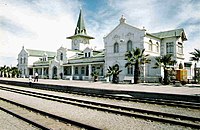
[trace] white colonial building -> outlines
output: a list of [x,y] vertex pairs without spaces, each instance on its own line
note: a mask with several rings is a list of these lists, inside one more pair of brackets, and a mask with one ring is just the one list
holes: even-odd
[[122,16],[119,23],[108,35],[104,37],[104,43],[105,49],[101,50],[93,49],[89,47],[90,43],[90,39],[95,39],[87,34],[81,9],[80,12],[77,24],[74,35],[66,38],[71,40],[71,49],[61,47],[55,52],[27,49],[23,47],[21,51],[18,56],[18,67],[21,71],[23,76],[27,77],[34,74],[37,71],[41,79],[42,78],[71,79],[84,80],[91,80],[91,73],[94,71],[98,71],[100,75],[99,78],[103,80],[109,66],[117,64],[122,71],[119,76],[120,81],[122,81],[126,78],[132,78],[134,73],[134,67],[125,68],[125,53],[133,48],[137,47],[141,49],[145,49],[145,54],[149,54],[151,59],[151,63],[141,66],[141,79],[147,81],[158,81],[158,79],[162,74],[161,69],[153,69],[155,62],[155,57],[164,55],[169,54],[173,54],[173,59],[177,61],[177,64],[173,67],[178,68],[179,64],[184,64],[184,43],[187,39],[185,33],[183,29],[178,29],[167,31],[160,32],[156,33],[148,33],[144,28],[140,29],[126,23],[126,19]]

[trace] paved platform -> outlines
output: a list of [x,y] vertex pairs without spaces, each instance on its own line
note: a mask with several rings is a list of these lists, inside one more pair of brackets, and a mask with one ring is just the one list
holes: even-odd
[[[119,90],[126,91],[144,92],[157,93],[171,94],[184,95],[191,95],[200,96],[200,84],[187,84],[183,86],[179,87],[175,87],[174,85],[163,85],[156,83],[149,83],[131,84],[125,84],[119,83],[121,84],[115,84],[104,82],[99,81],[97,82],[89,81],[67,80],[60,80],[44,79],[40,79],[38,80],[40,81],[35,83],[46,84],[68,86],[78,87],[87,88],[92,88],[110,90],[116,90],[121,91]],[[18,81],[21,82],[29,82],[29,79],[27,78],[0,78],[0,80]]]

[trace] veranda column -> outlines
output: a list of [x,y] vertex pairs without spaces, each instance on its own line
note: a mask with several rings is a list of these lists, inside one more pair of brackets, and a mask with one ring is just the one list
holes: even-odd
[[44,68],[42,66],[42,74],[41,78],[44,78]]
[[89,71],[89,76],[88,74],[89,77],[89,81],[91,78],[91,64],[89,64],[89,69],[88,67]]
[[74,72],[74,66],[72,64],[71,69],[71,76],[70,80],[73,80]]
[[145,83],[145,79],[146,73],[145,74],[146,68],[144,67],[146,67],[144,63],[143,73],[144,77],[143,81],[144,79],[144,83]]
[[34,77],[35,71],[34,67],[33,69],[33,73],[32,77]]

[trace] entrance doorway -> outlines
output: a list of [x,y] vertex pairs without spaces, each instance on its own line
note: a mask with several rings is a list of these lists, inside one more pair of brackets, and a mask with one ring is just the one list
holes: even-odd
[[57,67],[55,66],[54,65],[53,70],[52,79],[57,79]]
[[87,64],[86,69],[86,76],[89,76],[89,66]]

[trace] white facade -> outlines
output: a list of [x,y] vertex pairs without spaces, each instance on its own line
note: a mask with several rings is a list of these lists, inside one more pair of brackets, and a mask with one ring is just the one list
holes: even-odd
[[[22,49],[18,56],[18,67],[22,72],[22,76],[26,76],[33,75],[37,71],[41,78],[57,78],[68,79],[73,80],[71,79],[91,80],[91,73],[94,71],[99,71],[101,80],[106,75],[107,69],[110,66],[117,64],[122,71],[119,76],[120,81],[123,81],[125,77],[134,77],[134,68],[125,68],[125,63],[127,62],[125,59],[125,53],[133,48],[145,49],[144,53],[150,55],[151,63],[140,66],[141,72],[141,79],[146,82],[151,81],[158,81],[159,77],[163,75],[163,73],[160,68],[158,69],[153,69],[155,62],[155,57],[164,55],[169,54],[173,54],[173,59],[177,61],[176,69],[181,62],[184,66],[184,51],[183,53],[184,45],[183,41],[187,40],[183,29],[179,29],[167,31],[156,33],[149,33],[144,29],[140,29],[132,26],[126,23],[126,19],[122,16],[118,25],[104,38],[104,42],[105,50],[95,50],[88,47],[90,44],[89,40],[94,38],[87,35],[86,30],[84,25],[79,25],[84,23],[79,21],[74,36],[67,37],[71,40],[72,48],[68,49],[63,47],[61,47],[55,52],[39,51],[22,48]],[[84,30],[79,32],[77,30],[78,27],[83,27],[78,30]],[[81,13],[80,13],[78,21],[82,18]],[[82,45],[86,48],[81,48]]]

